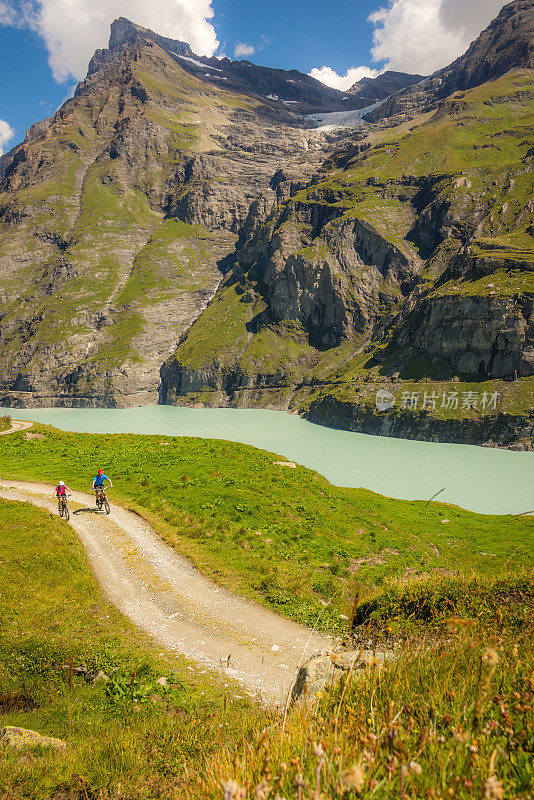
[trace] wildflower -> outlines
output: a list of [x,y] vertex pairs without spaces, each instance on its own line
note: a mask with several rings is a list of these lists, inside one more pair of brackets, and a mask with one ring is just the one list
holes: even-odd
[[495,649],[491,647],[487,647],[484,651],[481,658],[483,662],[487,665],[491,667],[495,667],[500,661],[499,655]]
[[324,756],[324,751],[320,743],[319,745],[318,745],[314,743],[313,746],[313,750],[314,754],[318,759],[322,759]]
[[409,764],[409,768],[416,774],[421,774],[422,772],[422,767],[418,763],[414,761],[410,761]]
[[396,769],[398,765],[398,760],[396,756],[392,755],[388,755],[387,760],[386,769],[391,773],[393,773]]
[[246,792],[237,782],[233,780],[228,780],[230,781],[223,782],[222,786],[224,794],[224,800],[245,800],[246,796]]
[[502,800],[504,794],[503,785],[502,781],[499,781],[494,775],[490,775],[484,784],[484,796],[485,800]]
[[255,790],[255,795],[254,793],[255,800],[266,800],[270,792],[270,787],[268,783],[263,779],[258,785]]
[[298,798],[302,798],[302,790],[306,788],[306,784],[302,774],[299,774],[294,778],[293,783],[294,786],[297,790],[298,794]]
[[360,764],[354,765],[344,771],[341,776],[341,784],[343,789],[348,792],[352,790],[359,792],[362,788],[365,782],[365,774]]

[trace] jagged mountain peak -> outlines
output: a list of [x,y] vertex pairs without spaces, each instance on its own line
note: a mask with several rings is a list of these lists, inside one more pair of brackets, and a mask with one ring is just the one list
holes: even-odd
[[180,64],[184,70],[205,83],[262,100],[284,112],[284,117],[289,113],[300,115],[329,112],[343,112],[361,109],[387,97],[393,92],[420,81],[423,76],[389,72],[356,85],[347,93],[327,86],[314,78],[295,69],[289,70],[258,65],[246,59],[232,61],[228,58],[207,57],[196,54],[187,43],[162,36],[121,16],[112,23],[108,50],[97,50],[90,63],[88,75],[89,77],[128,47],[144,42],[156,44]]
[[512,69],[534,68],[534,0],[514,0],[502,8],[500,12],[471,44],[467,51],[450,65],[437,73],[441,80],[440,93],[442,97],[447,96],[454,91],[472,88],[492,79],[497,78]]
[[109,51],[115,51],[134,43],[140,38],[148,39],[155,42],[164,49],[170,49],[179,55],[198,58],[187,43],[162,36],[149,29],[143,27],[131,21],[124,17],[120,17],[111,23],[110,30],[110,37],[108,47]]
[[456,91],[474,88],[486,82],[500,77],[509,71],[534,68],[534,0],[513,0],[502,8],[499,13],[471,44],[466,52],[452,63],[438,71],[420,84],[403,89],[365,118],[369,121],[374,122],[405,112],[417,112],[431,107]]
[[347,93],[356,97],[361,103],[361,108],[367,107],[392,95],[401,90],[418,83],[425,79],[426,76],[417,74],[410,74],[391,70],[387,70],[373,78],[364,78],[358,81],[351,86]]

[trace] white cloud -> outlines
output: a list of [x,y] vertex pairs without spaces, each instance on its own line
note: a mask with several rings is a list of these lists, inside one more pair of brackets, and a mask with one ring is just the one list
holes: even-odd
[[15,132],[7,122],[1,119],[0,120],[0,155],[4,154],[4,148],[7,143],[15,136]]
[[247,57],[253,55],[255,51],[255,47],[241,42],[237,42],[234,49],[234,57],[236,58]]
[[380,74],[381,71],[363,66],[349,68],[345,75],[338,75],[332,68],[327,66],[319,68],[314,68],[307,74],[330,87],[342,91],[346,91],[355,83],[363,78],[373,78]]
[[464,53],[473,39],[488,25],[504,4],[504,0],[389,0],[389,6],[381,8],[371,14],[369,19],[374,26],[372,55],[375,62],[386,61],[388,69],[424,74],[429,74],[448,64]]
[[0,25],[9,26],[15,26],[17,23],[17,13],[13,7],[8,3],[0,0]]
[[41,35],[49,54],[49,63],[56,81],[63,82],[72,77],[80,80],[85,76],[89,60],[96,49],[106,47],[109,37],[109,26],[114,19],[123,16],[140,25],[149,28],[162,35],[187,42],[196,54],[211,56],[218,47],[217,35],[209,20],[213,17],[212,0],[108,0],[27,0],[18,12],[4,0],[0,0],[0,24],[32,27]]

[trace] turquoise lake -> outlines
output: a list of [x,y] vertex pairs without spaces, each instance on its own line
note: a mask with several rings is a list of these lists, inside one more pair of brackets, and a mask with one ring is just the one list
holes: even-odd
[[350,487],[364,487],[388,496],[403,499],[427,499],[443,488],[438,499],[481,513],[504,514],[534,511],[534,454],[465,445],[422,442],[361,434],[323,427],[284,412],[242,409],[195,409],[166,406],[151,406],[126,409],[8,409],[13,417],[50,424],[67,431],[98,433],[128,433],[173,435],[223,439],[240,442],[271,451],[319,472],[334,484]]

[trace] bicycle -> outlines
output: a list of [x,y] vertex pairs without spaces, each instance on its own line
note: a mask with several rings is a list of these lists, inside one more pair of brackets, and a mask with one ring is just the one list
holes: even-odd
[[101,511],[104,506],[105,513],[108,514],[110,513],[110,507],[106,493],[105,488],[95,488],[96,498],[96,505],[98,510]]
[[64,517],[66,521],[69,521],[70,515],[66,495],[61,495],[58,500],[58,508],[60,517]]

